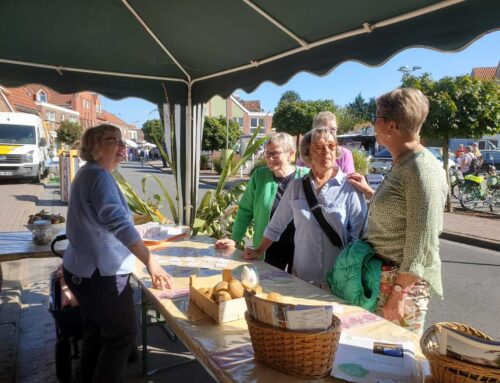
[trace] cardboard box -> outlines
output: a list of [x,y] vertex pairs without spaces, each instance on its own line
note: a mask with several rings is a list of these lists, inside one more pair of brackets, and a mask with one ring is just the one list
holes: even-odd
[[190,299],[203,311],[217,323],[222,323],[244,319],[244,314],[247,309],[246,303],[244,298],[240,298],[234,299],[217,304],[200,293],[198,289],[202,287],[210,288],[221,281],[230,281],[232,278],[230,271],[224,270],[224,274],[207,277],[198,277],[194,275],[190,277]]

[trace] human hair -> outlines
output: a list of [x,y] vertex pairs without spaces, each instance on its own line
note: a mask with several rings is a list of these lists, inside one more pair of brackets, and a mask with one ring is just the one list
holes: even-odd
[[337,122],[336,115],[333,113],[329,111],[323,111],[316,114],[313,119],[312,128],[325,127],[334,128],[332,129],[337,129]]
[[[300,154],[302,159],[305,163],[310,164],[311,162],[311,145],[316,142],[320,141],[322,139],[326,140],[327,142],[332,140],[337,143],[337,138],[330,128],[326,126],[322,126],[313,129],[305,134],[302,139],[300,143]],[[341,152],[341,148],[337,145],[337,148],[335,152],[336,157],[340,156]]]
[[465,145],[465,150],[469,152],[472,152],[473,151],[473,147],[470,145],[466,146]]
[[121,132],[119,128],[108,124],[102,124],[85,130],[81,137],[80,142],[80,157],[82,160],[94,162],[98,161],[100,157],[102,139],[106,133],[119,133],[121,137]]
[[289,134],[287,133],[282,132],[278,133],[272,134],[264,144],[264,148],[265,148],[270,144],[274,144],[274,145],[282,147],[285,151],[294,151],[295,149],[294,141],[293,137]]
[[418,136],[422,126],[429,112],[429,102],[426,96],[420,90],[412,88],[398,88],[381,96],[376,100],[377,108],[377,115],[385,120],[390,120],[395,121],[397,127],[403,135],[410,136],[414,138]]

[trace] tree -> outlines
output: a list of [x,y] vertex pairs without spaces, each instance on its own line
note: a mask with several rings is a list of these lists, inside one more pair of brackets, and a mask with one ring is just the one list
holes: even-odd
[[421,137],[441,139],[442,143],[444,168],[447,169],[448,163],[448,147],[449,139],[455,137],[462,137],[479,138],[484,135],[490,135],[500,132],[500,85],[494,81],[483,81],[472,76],[445,77],[435,82],[427,72],[418,77],[405,75],[402,80],[402,86],[420,89],[427,97],[430,103],[429,114],[421,130]]
[[57,141],[67,144],[71,146],[77,141],[79,140],[82,134],[82,126],[77,123],[66,120],[61,123],[59,128],[57,131]]
[[289,91],[285,91],[280,98],[279,102],[277,103],[280,104],[286,102],[296,102],[301,101],[301,97],[300,96],[296,91],[290,90]]
[[232,148],[239,139],[241,135],[240,126],[234,121],[229,121],[229,128],[227,131],[226,122],[226,117],[220,116],[216,118],[212,117],[205,117],[202,145],[202,150],[207,150],[212,151],[226,148],[226,138],[227,142],[228,148]]
[[338,108],[336,115],[337,116],[338,132],[339,134],[348,132],[353,131],[355,126],[360,123],[364,121],[355,116],[349,108],[345,107],[346,108]]
[[347,109],[350,113],[357,121],[356,123],[360,123],[369,122],[371,119],[371,115],[376,113],[376,107],[375,98],[370,98],[367,103],[360,93],[356,97],[353,102],[348,104]]
[[155,119],[149,120],[143,123],[142,130],[145,140],[152,143],[159,141],[161,145],[165,145],[164,131],[162,123],[159,119]]
[[314,115],[322,111],[330,111],[334,113],[337,111],[337,107],[332,100],[326,100],[304,101],[299,99],[297,92],[289,91],[283,94],[275,110],[273,117],[273,127],[279,132],[284,132],[297,137],[297,149],[300,135],[307,133],[311,129]]

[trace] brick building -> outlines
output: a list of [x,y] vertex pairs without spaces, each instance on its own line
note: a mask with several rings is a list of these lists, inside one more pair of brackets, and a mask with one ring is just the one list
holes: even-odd
[[207,116],[216,117],[222,116],[226,117],[226,112],[230,119],[231,119],[238,123],[243,134],[245,135],[249,135],[254,133],[256,129],[259,129],[259,135],[269,134],[273,132],[272,127],[272,120],[273,114],[262,110],[259,100],[243,101],[236,95],[231,95],[228,100],[229,102],[219,96],[214,96],[207,104]]
[[46,125],[49,129],[49,134],[54,138],[61,122],[68,120],[80,124],[84,130],[90,127],[100,124],[106,123],[119,127],[124,138],[134,140],[143,140],[142,132],[134,124],[128,124],[109,112],[106,112],[102,107],[100,98],[98,94],[86,91],[73,94],[61,94],[43,85],[31,84],[22,87],[14,88],[10,88],[0,87],[0,112],[19,112],[36,114],[45,121]]

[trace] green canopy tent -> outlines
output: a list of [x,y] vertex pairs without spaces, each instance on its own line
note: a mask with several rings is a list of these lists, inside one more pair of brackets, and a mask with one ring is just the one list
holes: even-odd
[[267,79],[281,85],[300,70],[323,76],[345,60],[356,60],[369,65],[379,65],[401,50],[411,46],[423,46],[446,51],[458,50],[483,34],[500,28],[500,0],[403,1],[399,0],[317,0],[313,1],[293,0],[84,0],[42,2],[35,0],[1,0],[2,21],[0,27],[0,85],[15,86],[30,83],[41,83],[63,93],[91,90],[112,98],[139,97],[157,104],[164,115],[174,114],[177,143],[180,205],[184,223],[192,223],[197,192],[199,155],[204,114],[203,104],[216,94],[226,97],[238,87],[250,92]]

